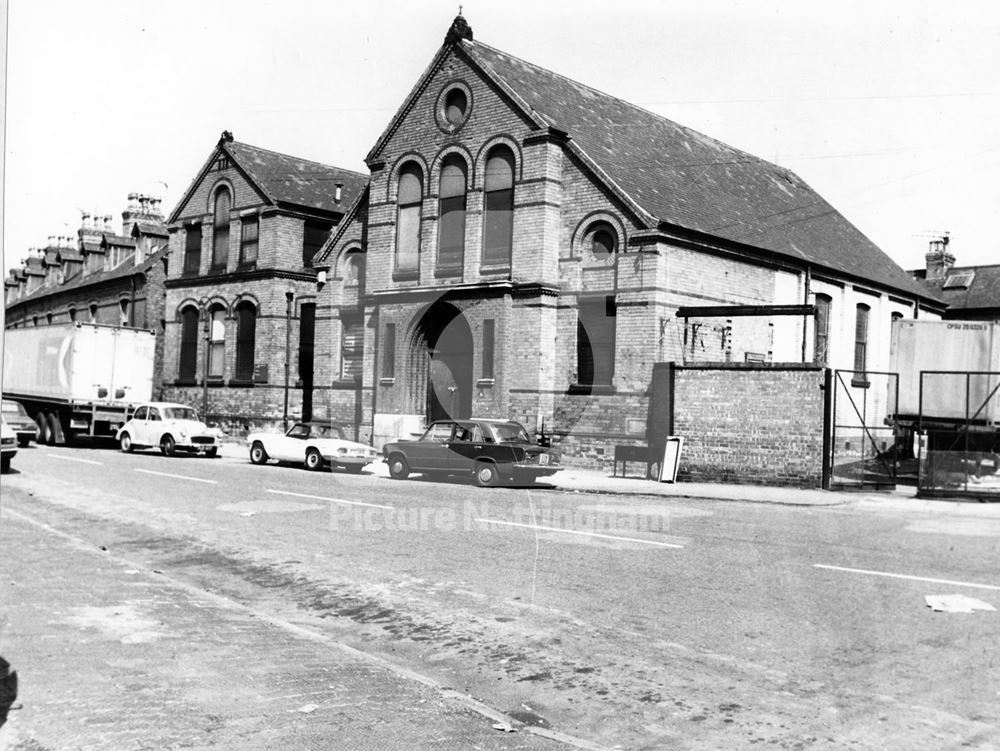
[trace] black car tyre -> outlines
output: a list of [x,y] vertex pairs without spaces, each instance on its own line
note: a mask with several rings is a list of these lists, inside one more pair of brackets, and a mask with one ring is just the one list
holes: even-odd
[[489,462],[478,462],[475,468],[475,478],[478,485],[482,487],[493,487],[499,484],[500,479],[500,475],[496,466]]
[[407,461],[404,456],[397,454],[393,454],[388,460],[390,476],[396,479],[407,479],[410,470]]
[[171,435],[168,434],[161,437],[160,448],[162,454],[167,457],[171,457],[175,455],[176,451],[176,444]]
[[250,451],[250,460],[253,464],[260,465],[265,464],[268,460],[268,455],[262,443],[256,440],[252,445]]
[[11,467],[11,463],[13,457],[9,455],[5,455],[0,458],[0,471],[5,473],[9,471]]
[[131,437],[129,433],[126,432],[121,434],[120,441],[120,448],[122,452],[128,453],[132,453],[134,450],[134,446]]
[[319,451],[313,448],[307,450],[304,463],[306,468],[313,471],[321,469],[323,465],[323,458]]

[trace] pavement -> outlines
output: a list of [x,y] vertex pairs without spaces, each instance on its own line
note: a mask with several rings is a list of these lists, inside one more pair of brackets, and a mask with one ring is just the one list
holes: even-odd
[[[613,476],[599,470],[573,467],[568,467],[540,480],[538,485],[547,485],[564,492],[592,493],[608,495],[653,497],[759,503],[790,506],[877,506],[881,508],[896,508],[928,512],[941,512],[1000,518],[1000,503],[985,503],[962,498],[931,500],[917,498],[915,486],[898,486],[892,490],[834,491],[783,486],[745,485],[720,483],[660,482],[637,476]],[[234,459],[248,459],[248,448],[243,442],[231,441],[222,445],[219,455]],[[379,460],[365,468],[365,472],[388,478],[388,465]]]

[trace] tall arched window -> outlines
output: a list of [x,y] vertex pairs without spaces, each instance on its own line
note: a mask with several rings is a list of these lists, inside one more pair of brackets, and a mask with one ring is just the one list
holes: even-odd
[[458,156],[449,156],[442,166],[440,181],[438,253],[438,270],[461,270],[464,258],[465,223],[466,213],[466,169],[464,161]]
[[824,294],[816,294],[815,305],[816,310],[814,322],[814,362],[818,364],[824,364],[828,361],[829,353],[829,329],[832,298]]
[[250,301],[244,301],[236,306],[237,329],[236,352],[236,361],[234,379],[241,381],[251,381],[253,377],[255,352],[255,331],[257,310]]
[[487,159],[484,186],[485,193],[483,251],[483,266],[510,264],[512,240],[514,187],[514,156],[507,147],[497,147],[491,151]]
[[224,271],[227,265],[229,248],[229,236],[231,205],[231,196],[228,188],[221,188],[216,192],[214,207],[212,260],[211,271]]
[[221,306],[214,306],[210,312],[209,333],[209,357],[208,374],[210,378],[222,378],[224,374],[225,340],[225,326],[226,310]]
[[858,304],[856,310],[856,330],[855,334],[854,375],[852,381],[860,385],[866,385],[867,352],[868,344],[870,306],[863,304]]
[[194,382],[197,374],[197,360],[199,317],[198,309],[193,306],[188,306],[181,311],[181,335],[178,379],[185,382]]
[[400,172],[398,180],[397,207],[396,271],[414,271],[418,269],[418,262],[420,241],[421,206],[423,190],[421,169],[415,163],[408,163]]

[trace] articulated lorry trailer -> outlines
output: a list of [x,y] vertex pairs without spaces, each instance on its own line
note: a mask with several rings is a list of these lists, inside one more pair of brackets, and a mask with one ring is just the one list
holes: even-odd
[[959,428],[981,432],[995,432],[1000,430],[1000,325],[981,321],[937,321],[899,320],[893,322],[890,355],[890,371],[898,372],[898,408],[888,419],[899,426],[946,429]]
[[38,425],[38,443],[59,444],[70,442],[77,437],[114,436],[116,429],[128,419],[137,406],[152,399],[155,335],[152,331],[89,323],[74,323],[37,327],[4,330],[3,396],[20,401]]

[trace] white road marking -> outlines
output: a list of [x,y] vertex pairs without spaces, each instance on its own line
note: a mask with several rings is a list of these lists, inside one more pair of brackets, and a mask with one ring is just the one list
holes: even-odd
[[103,466],[102,462],[84,459],[59,454],[49,453],[44,454],[48,457],[50,457],[70,461],[72,461],[94,465]]
[[683,545],[662,542],[639,538],[635,538],[591,532],[572,530],[560,528],[518,523],[486,518],[476,518],[475,521],[493,524],[568,534],[573,534],[629,542],[633,542],[663,547],[683,549]]
[[267,492],[275,494],[318,500],[322,500],[335,503],[393,510],[395,508],[392,506],[340,499],[280,490],[268,489]]
[[142,469],[134,469],[137,472],[160,476],[199,482],[210,484],[217,484],[218,481],[194,477]]
[[1000,586],[941,579],[884,572],[850,568],[819,564],[814,564],[814,568],[877,576],[932,583],[963,587],[975,588],[1000,591]]

